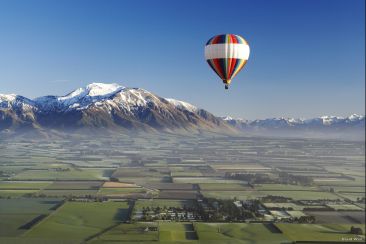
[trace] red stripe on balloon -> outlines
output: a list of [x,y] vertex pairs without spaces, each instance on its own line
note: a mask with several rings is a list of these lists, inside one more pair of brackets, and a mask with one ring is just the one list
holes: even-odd
[[231,59],[230,64],[230,68],[228,74],[228,79],[231,79],[231,77],[233,73],[234,69],[236,65],[237,59],[235,58],[231,58],[230,61]]
[[235,35],[231,34],[230,35],[233,41],[231,42],[234,43],[238,43],[237,37]]
[[232,62],[232,58],[228,58],[227,61],[228,64],[226,74],[226,79],[230,79],[230,73]]
[[217,44],[219,40],[220,36],[219,34],[218,36],[217,36],[213,39],[212,44]]
[[225,80],[223,79],[225,79],[224,73],[222,65],[221,67],[220,59],[213,59],[214,66],[221,79]]

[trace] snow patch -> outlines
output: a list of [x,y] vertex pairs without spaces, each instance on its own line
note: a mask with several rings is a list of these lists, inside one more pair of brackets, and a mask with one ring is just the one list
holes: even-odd
[[176,107],[180,109],[187,110],[191,112],[197,112],[198,108],[193,105],[186,102],[170,98],[165,98],[166,100]]
[[15,100],[17,96],[16,94],[0,94],[0,101],[8,101],[10,102]]

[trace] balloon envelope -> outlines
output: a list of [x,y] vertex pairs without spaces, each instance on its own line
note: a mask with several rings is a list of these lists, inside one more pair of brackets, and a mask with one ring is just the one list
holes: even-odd
[[246,40],[242,37],[238,35],[230,34],[223,34],[212,37],[206,44],[205,49],[205,56],[206,60],[210,66],[225,83],[227,88],[231,81],[245,65],[249,57],[250,51],[249,45]]

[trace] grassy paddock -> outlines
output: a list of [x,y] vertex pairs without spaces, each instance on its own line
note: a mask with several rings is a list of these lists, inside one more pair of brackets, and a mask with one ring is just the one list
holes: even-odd
[[29,182],[23,181],[18,181],[20,182],[14,181],[0,181],[0,190],[12,190],[16,189],[17,190],[26,190],[24,189],[31,190],[35,189],[39,190],[44,188],[51,184],[51,182],[37,182],[27,181]]
[[280,243],[289,241],[282,233],[278,233],[278,229],[262,224],[256,224],[234,223],[195,223],[196,230],[200,241],[210,241],[208,240],[216,241],[222,241],[222,243],[228,243],[229,240],[233,243]]
[[47,214],[51,213],[51,208],[60,203],[60,201],[52,199],[0,199],[0,236],[12,237],[19,236],[27,230],[21,227],[30,222],[38,216],[42,214]]
[[[275,225],[284,233],[284,235],[293,241],[315,241],[342,242],[342,238],[354,238],[357,236],[349,233],[351,225],[337,224],[324,224],[320,225],[316,224],[284,224],[280,223]],[[362,228],[365,234],[365,225],[352,225]],[[362,237],[362,240],[366,240],[364,236]]]
[[129,241],[135,241],[139,242],[152,241],[157,241],[159,237],[157,229],[151,229],[152,228],[157,228],[157,223],[152,222],[150,223],[142,223],[124,224],[120,224],[98,237],[92,240],[92,243],[97,242],[108,242]]
[[104,229],[127,219],[128,207],[126,202],[101,202],[103,203],[96,202],[89,203],[79,202],[67,202],[52,215],[47,218],[38,225],[37,225],[24,235],[28,238],[37,238],[81,241],[91,236],[96,234]]
[[198,239],[192,223],[169,223],[167,223],[163,222],[159,223],[159,240],[162,241],[181,241],[192,240],[196,240]]

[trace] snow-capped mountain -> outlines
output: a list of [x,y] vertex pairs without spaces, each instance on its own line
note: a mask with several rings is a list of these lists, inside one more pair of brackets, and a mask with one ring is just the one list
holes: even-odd
[[273,128],[296,127],[310,127],[319,126],[323,127],[338,126],[346,126],[365,125],[365,116],[361,115],[353,114],[347,117],[327,116],[322,116],[318,118],[307,119],[295,118],[274,118],[258,120],[251,120],[235,119],[229,116],[222,117],[223,120],[234,126],[241,127],[256,127]]
[[23,96],[12,94],[4,95],[0,93],[0,131],[15,131],[27,129],[54,129],[59,130],[89,128],[93,129],[98,128],[119,129],[123,130],[168,131],[172,132],[178,130],[193,132],[210,131],[240,134],[240,130],[245,133],[268,136],[303,136],[310,133],[310,136],[327,135],[336,133],[340,135],[363,135],[365,128],[365,116],[354,114],[348,117],[325,116],[311,119],[275,118],[259,120],[253,120],[235,119],[228,116],[221,118],[217,117],[205,110],[183,101],[170,98],[163,98],[141,88],[129,88],[116,84],[92,83],[83,88],[79,88],[64,96],[45,96],[34,99],[30,99]]
[[93,83],[88,85],[84,88],[79,88],[72,92],[64,96],[47,96],[36,98],[34,101],[38,108],[42,110],[71,110],[75,109],[80,110],[84,109],[94,103],[104,101],[112,97],[117,93],[127,88],[116,84]]
[[202,130],[215,131],[235,131],[235,129],[219,118],[202,109],[200,109],[188,103],[172,99],[165,99],[143,89],[137,88],[128,88],[115,84],[93,83],[83,88],[80,88],[64,96],[46,96],[37,98],[33,100],[15,94],[7,95],[0,95],[0,131],[5,129],[30,128],[35,128],[70,129],[87,127],[96,128],[104,127],[109,128],[155,130],[170,130],[181,129],[189,131],[198,131]]
[[166,98],[167,102],[168,101],[178,108],[181,109],[187,110],[191,112],[197,112],[198,110],[198,108],[193,105],[183,101],[181,101],[174,99],[170,98]]
[[347,117],[327,116],[323,116],[318,118],[306,119],[284,118],[276,118],[257,120],[252,120],[234,119],[228,116],[221,118],[229,124],[239,129],[244,132],[259,135],[274,136],[297,137],[318,137],[327,138],[360,139],[364,139],[365,127],[365,116],[354,114]]

